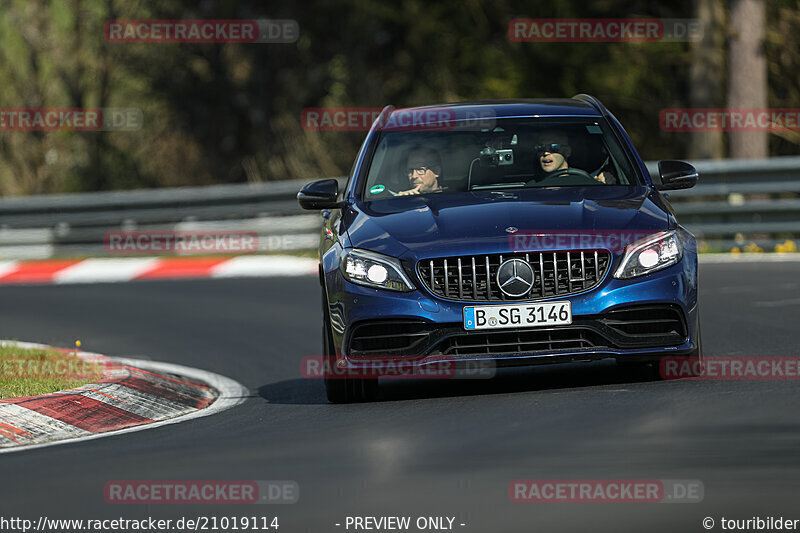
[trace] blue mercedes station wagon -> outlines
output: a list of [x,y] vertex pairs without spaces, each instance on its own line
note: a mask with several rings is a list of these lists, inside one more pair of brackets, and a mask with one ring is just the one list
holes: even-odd
[[598,100],[585,94],[568,99],[537,99],[463,103],[405,109],[385,108],[367,134],[343,191],[335,178],[308,183],[297,195],[304,209],[323,210],[319,276],[322,291],[322,358],[327,396],[332,403],[368,401],[377,398],[379,375],[369,370],[401,363],[419,370],[449,362],[457,367],[489,362],[493,367],[615,358],[617,362],[653,366],[666,356],[702,357],[698,304],[697,252],[694,236],[680,225],[663,191],[693,187],[698,178],[695,168],[682,161],[660,161],[659,176],[652,177],[619,122]]

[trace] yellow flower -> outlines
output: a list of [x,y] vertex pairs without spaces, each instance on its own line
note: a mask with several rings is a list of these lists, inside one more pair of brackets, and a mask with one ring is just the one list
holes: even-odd
[[750,243],[744,247],[744,251],[748,253],[763,253],[763,249],[760,248],[756,243],[752,242]]

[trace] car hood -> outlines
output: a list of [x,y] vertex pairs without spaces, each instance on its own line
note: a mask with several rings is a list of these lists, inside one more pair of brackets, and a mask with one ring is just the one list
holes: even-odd
[[658,193],[648,187],[595,186],[546,189],[522,189],[422,195],[358,203],[347,209],[342,216],[351,246],[371,250],[393,256],[414,259],[442,256],[520,251],[520,242],[533,251],[537,246],[530,241],[521,240],[526,235],[539,235],[558,232],[605,235],[609,232],[635,232],[648,234],[674,227],[675,222]]

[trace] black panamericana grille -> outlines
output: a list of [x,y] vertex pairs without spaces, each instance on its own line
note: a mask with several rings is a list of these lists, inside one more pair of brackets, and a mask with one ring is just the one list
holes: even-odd
[[[430,292],[441,298],[472,302],[519,301],[557,296],[565,296],[585,291],[594,287],[602,280],[609,266],[611,257],[608,251],[536,252],[453,257],[422,260],[417,265],[419,278]],[[528,294],[515,298],[505,295],[500,289],[497,282],[497,270],[503,262],[514,257],[528,262],[534,271],[534,283]]]

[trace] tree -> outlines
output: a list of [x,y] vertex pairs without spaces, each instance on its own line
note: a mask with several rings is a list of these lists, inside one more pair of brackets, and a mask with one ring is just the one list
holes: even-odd
[[[724,108],[725,41],[726,15],[723,0],[695,0],[695,16],[703,25],[703,38],[692,43],[692,61],[690,69],[690,89],[689,100],[692,108]],[[724,157],[723,131],[691,132],[688,153],[690,159],[715,159]]]
[[[731,32],[728,53],[729,60],[728,89],[728,108],[733,109],[755,108],[760,109],[767,108],[767,64],[765,52],[765,6],[763,0],[731,0],[730,15]],[[768,156],[768,134],[765,130],[755,132],[731,132],[730,137],[730,156],[734,158],[763,158]]]

